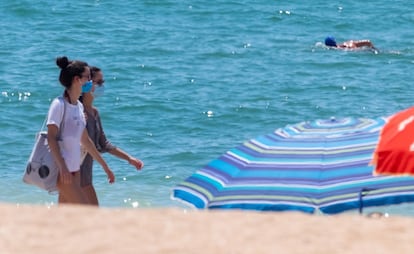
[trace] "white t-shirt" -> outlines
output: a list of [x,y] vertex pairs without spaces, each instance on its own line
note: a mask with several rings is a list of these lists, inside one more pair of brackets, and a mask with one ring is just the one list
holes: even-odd
[[[84,113],[84,109],[82,103],[78,101],[76,105],[73,105],[69,103],[61,97],[53,99],[49,109],[48,116],[47,125],[55,125],[59,128],[62,118],[63,114],[63,110],[65,107],[65,117],[63,127],[63,131],[60,135],[62,140],[58,142],[60,147],[61,154],[65,162],[67,167],[70,172],[75,172],[80,170],[81,158],[81,142],[80,144],[81,137],[86,125],[86,121]],[[64,106],[63,101],[65,104]]]

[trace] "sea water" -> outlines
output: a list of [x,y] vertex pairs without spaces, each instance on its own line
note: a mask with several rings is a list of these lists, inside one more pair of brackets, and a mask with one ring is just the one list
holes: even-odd
[[[287,124],[309,120],[348,116],[373,118],[391,114],[413,105],[414,29],[414,2],[408,1],[286,1],[175,1],[169,0],[147,1],[110,0],[72,1],[0,1],[1,26],[0,35],[0,203],[56,205],[56,197],[23,183],[21,179],[26,162],[32,148],[35,134],[41,127],[52,99],[62,93],[63,89],[58,80],[59,70],[55,63],[56,57],[65,55],[72,59],[79,59],[102,68],[106,79],[106,94],[94,102],[100,110],[106,135],[117,146],[144,161],[145,166],[140,173],[127,163],[107,154],[103,156],[116,174],[116,184],[107,184],[102,168],[96,164],[94,168],[94,181],[101,205],[105,207],[173,207],[181,204],[170,199],[171,189],[195,171],[226,151],[246,140],[272,131]],[[354,52],[330,50],[323,46],[323,39],[329,35],[335,36],[338,41],[353,39],[370,39],[379,50]],[[392,207],[396,213],[414,215],[412,205]]]

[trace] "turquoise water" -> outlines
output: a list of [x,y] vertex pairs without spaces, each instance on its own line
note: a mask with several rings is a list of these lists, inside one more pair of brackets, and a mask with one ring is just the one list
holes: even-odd
[[[22,183],[21,176],[33,144],[35,132],[40,129],[51,100],[63,91],[57,80],[58,69],[54,61],[57,56],[66,55],[73,59],[80,59],[104,69],[107,88],[105,96],[95,102],[100,109],[106,134],[112,142],[145,162],[145,168],[139,173],[124,162],[104,154],[118,181],[112,185],[106,184],[102,168],[95,166],[95,184],[101,204],[105,207],[160,207],[181,205],[169,199],[171,188],[195,171],[227,150],[246,140],[271,131],[286,124],[322,118],[350,116],[375,117],[392,114],[413,104],[414,85],[412,71],[414,64],[414,1],[314,1],[307,3],[300,1],[210,1],[17,1],[0,0],[0,11],[2,18],[0,45],[0,202],[54,205],[57,198]],[[340,41],[350,39],[370,39],[380,51],[377,55],[370,51],[352,52],[329,50],[320,44],[327,35],[333,35]],[[414,209],[401,206],[395,212],[414,214]]]

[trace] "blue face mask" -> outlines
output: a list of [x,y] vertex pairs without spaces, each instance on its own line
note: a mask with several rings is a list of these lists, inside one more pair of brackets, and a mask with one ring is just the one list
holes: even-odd
[[104,91],[105,89],[104,85],[99,85],[101,86],[96,86],[94,92],[93,90],[93,94],[94,98],[100,97],[104,95]]
[[87,81],[86,83],[82,85],[82,93],[87,93],[91,91],[93,85],[92,81]]

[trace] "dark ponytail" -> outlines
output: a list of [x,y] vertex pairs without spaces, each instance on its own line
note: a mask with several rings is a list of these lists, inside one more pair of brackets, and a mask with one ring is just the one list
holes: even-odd
[[60,83],[67,89],[71,88],[73,77],[77,76],[81,77],[83,72],[85,71],[85,67],[89,66],[86,62],[75,60],[70,61],[66,56],[62,56],[57,58],[56,61],[57,66],[61,69],[60,73],[59,78]]

